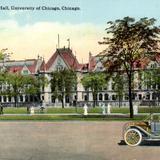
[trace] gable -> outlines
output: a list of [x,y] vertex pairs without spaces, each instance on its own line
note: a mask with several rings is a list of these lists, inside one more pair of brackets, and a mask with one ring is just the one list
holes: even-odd
[[24,66],[21,71],[21,74],[26,75],[31,74],[31,73],[27,67],[28,66]]
[[69,69],[69,68],[65,62],[60,55],[57,55],[57,56],[54,62],[53,62],[48,70],[50,72],[62,69],[64,68]]

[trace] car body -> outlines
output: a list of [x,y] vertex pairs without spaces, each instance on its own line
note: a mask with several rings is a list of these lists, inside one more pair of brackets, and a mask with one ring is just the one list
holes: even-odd
[[129,122],[124,125],[123,130],[123,137],[126,144],[130,146],[136,146],[140,144],[141,144],[142,141],[160,141],[160,121],[156,119],[152,118],[155,116],[153,114],[149,121],[132,122]]

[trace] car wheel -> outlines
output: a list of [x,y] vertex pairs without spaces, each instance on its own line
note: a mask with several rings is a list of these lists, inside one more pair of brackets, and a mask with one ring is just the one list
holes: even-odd
[[136,146],[140,144],[142,140],[142,135],[140,131],[136,129],[132,128],[131,128],[127,130],[124,135],[124,140],[127,145],[132,146]]

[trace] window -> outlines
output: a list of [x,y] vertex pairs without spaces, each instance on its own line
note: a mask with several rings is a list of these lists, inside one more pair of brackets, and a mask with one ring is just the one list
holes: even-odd
[[20,102],[23,102],[23,97],[24,96],[20,95]]
[[23,70],[23,74],[26,75],[30,74],[29,73],[28,70]]
[[115,85],[116,84],[112,83],[112,90],[115,90]]
[[149,92],[146,96],[146,99],[149,100],[150,100],[150,96]]
[[10,95],[8,98],[9,103],[10,102],[11,102],[12,99]]
[[105,94],[105,100],[108,100],[109,98],[108,94]]
[[88,96],[86,94],[84,97],[85,102],[86,101],[88,101]]
[[28,102],[28,96],[26,94],[25,98],[25,102]]
[[116,100],[117,96],[116,95],[112,95],[112,100]]
[[3,96],[3,100],[5,103],[7,99],[6,96]]
[[57,71],[63,70],[63,66],[61,65],[57,65],[56,67]]
[[99,101],[102,101],[103,100],[103,96],[100,92],[99,97]]
[[142,101],[142,95],[140,94],[138,96],[140,101],[141,99]]

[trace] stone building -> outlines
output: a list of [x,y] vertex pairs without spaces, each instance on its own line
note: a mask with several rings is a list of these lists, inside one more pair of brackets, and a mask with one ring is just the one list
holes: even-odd
[[[84,64],[79,63],[76,57],[70,48],[64,48],[59,48],[54,52],[46,63],[43,58],[39,57],[36,59],[17,60],[13,61],[9,60],[3,61],[0,62],[0,69],[6,68],[10,72],[18,72],[25,75],[27,74],[31,74],[36,76],[41,75],[45,76],[49,82],[51,78],[50,74],[55,71],[65,68],[67,69],[71,69],[75,71],[77,76],[77,91],[74,92],[70,98],[66,96],[64,100],[65,106],[72,106],[74,101],[76,101],[77,106],[82,106],[87,103],[90,106],[92,106],[93,100],[92,94],[90,90],[86,90],[81,83],[81,79],[89,72],[102,72],[105,70],[100,60],[99,55],[93,56],[89,52],[89,62]],[[145,85],[140,83],[139,73],[135,71],[134,83],[135,81],[133,100],[133,102],[137,102],[145,106],[148,101],[152,102],[158,101],[158,96],[155,96],[155,88],[159,90],[160,84],[156,84],[156,86],[151,86],[149,87]],[[114,89],[112,79],[105,85],[97,95],[97,100],[98,104],[96,105],[101,105],[102,102],[106,104],[110,103],[115,106],[119,106],[119,100],[117,94]],[[60,100],[54,98],[51,92],[51,88],[50,83],[44,87],[44,89],[41,93],[41,99],[49,106],[61,106]],[[153,62],[146,59],[143,59],[144,63],[139,64],[139,63],[135,64],[135,69],[140,67],[144,70],[147,70],[160,67],[160,57],[157,57],[157,61]],[[26,98],[26,94],[19,97],[19,103],[27,103],[34,101],[31,97]],[[121,102],[122,106],[128,105],[128,91],[126,87],[126,92],[123,96]],[[5,96],[0,96],[0,103],[12,103],[15,99],[10,99]],[[124,77],[125,79],[125,74]]]

